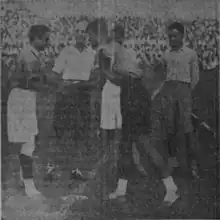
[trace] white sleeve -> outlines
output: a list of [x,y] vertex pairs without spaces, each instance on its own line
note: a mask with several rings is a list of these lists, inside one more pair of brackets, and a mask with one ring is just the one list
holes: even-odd
[[55,59],[55,63],[53,69],[53,71],[57,73],[62,74],[65,68],[66,62],[66,57],[67,59],[66,52],[64,49],[63,51],[61,51],[60,55]]

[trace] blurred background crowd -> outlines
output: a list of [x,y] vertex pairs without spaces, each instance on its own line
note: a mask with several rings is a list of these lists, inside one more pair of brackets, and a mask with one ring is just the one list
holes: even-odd
[[[6,10],[5,13],[2,17],[2,38],[3,62],[7,65],[12,67],[11,63],[19,51],[27,42],[26,38],[29,27],[33,24],[45,22],[49,25],[52,31],[51,40],[51,46],[47,52],[48,60],[58,55],[61,48],[72,42],[74,38],[74,34],[77,30],[77,23],[84,21],[89,21],[93,19],[92,17],[81,16],[75,17],[71,16],[63,17],[56,17],[46,21],[37,16],[27,9],[10,10]],[[121,23],[125,27],[126,33],[126,37],[129,41],[128,46],[135,49],[139,58],[145,55],[151,63],[159,60],[163,51],[167,49],[167,41],[165,33],[165,28],[168,22],[165,23],[157,18],[145,19],[144,18],[127,16],[128,17],[116,17],[111,22]],[[186,22],[186,43],[197,51],[201,64],[204,69],[214,69],[218,64],[218,46],[217,42],[219,38],[218,20],[210,19],[197,19],[190,23]]]

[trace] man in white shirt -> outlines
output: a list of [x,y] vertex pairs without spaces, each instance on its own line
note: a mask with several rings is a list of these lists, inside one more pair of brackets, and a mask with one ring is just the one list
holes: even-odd
[[[95,58],[95,54],[94,50],[90,47],[86,47],[86,37],[82,35],[80,31],[75,34],[75,45],[71,45],[63,49],[57,59],[55,60],[55,64],[53,70],[55,72],[62,75],[63,82],[60,88],[60,92],[59,97],[57,101],[55,112],[55,117],[54,126],[57,133],[57,136],[61,138],[66,130],[71,131],[71,138],[75,139],[83,135],[87,135],[89,128],[89,109],[90,93],[84,90],[90,85],[90,75],[94,65]],[[73,174],[76,176],[82,177],[81,173],[77,171],[77,175]],[[68,81],[73,83],[67,83]]]
[[75,37],[76,41],[75,45],[71,45],[63,49],[55,62],[55,65],[52,71],[62,74],[62,78],[65,80],[82,80],[84,81],[89,80],[91,69],[92,69],[94,64],[95,54],[94,50],[90,47],[86,47],[85,43],[86,41],[85,37],[79,34]]
[[[93,69],[95,57],[95,53],[93,49],[90,47],[86,47],[86,38],[79,31],[75,36],[75,45],[70,45],[64,48],[61,52],[57,59],[55,60],[55,64],[53,70],[53,71],[58,73],[62,75],[62,78],[65,82],[59,87],[63,94],[64,92],[67,88],[73,88],[80,87],[84,85],[86,85],[90,78],[90,74],[92,69]],[[62,124],[66,129],[66,125],[70,123],[71,119],[71,118],[67,117],[65,121],[65,123],[63,122]],[[80,81],[80,83],[75,83],[75,84],[71,86],[67,86],[67,81],[76,81],[74,82]],[[82,100],[77,104],[82,104],[82,101],[86,97],[82,97],[82,91],[80,94],[79,100]],[[75,100],[69,100],[72,104],[69,103],[69,105],[73,105],[77,101]],[[69,94],[66,98],[71,99],[72,99]],[[63,96],[61,100],[65,101]],[[76,118],[72,114],[72,118]],[[63,105],[64,104],[60,105],[62,107]],[[74,99],[76,98],[75,96]]]

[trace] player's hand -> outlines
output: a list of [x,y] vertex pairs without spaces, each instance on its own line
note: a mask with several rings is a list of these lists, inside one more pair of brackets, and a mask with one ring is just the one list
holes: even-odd
[[66,92],[65,89],[66,89],[66,85],[64,81],[62,81],[64,80],[60,81],[57,87],[56,93],[57,92],[58,93],[62,93]]
[[70,81],[65,80],[61,80],[58,85],[57,88],[57,92],[60,93],[66,94],[66,93],[70,92],[70,88],[72,87],[76,87],[75,83],[74,83]]
[[121,68],[119,67],[116,67],[116,64],[113,64],[112,67],[112,72],[114,75],[116,77],[120,79],[122,79],[125,74],[126,76],[126,72]]
[[51,90],[51,86],[47,84],[46,85],[47,81],[45,76],[36,75],[32,75],[32,76],[28,78],[27,83],[27,87],[32,90],[34,90],[40,92],[45,92]]

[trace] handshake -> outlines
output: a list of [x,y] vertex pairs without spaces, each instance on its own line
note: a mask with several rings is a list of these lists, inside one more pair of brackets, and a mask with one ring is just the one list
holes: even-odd
[[26,86],[28,89],[40,92],[40,91],[49,89],[49,86],[45,83],[47,83],[47,77],[44,75],[34,74],[29,77],[28,77],[27,81],[27,85]]

